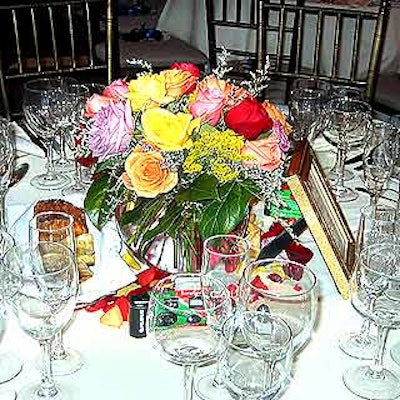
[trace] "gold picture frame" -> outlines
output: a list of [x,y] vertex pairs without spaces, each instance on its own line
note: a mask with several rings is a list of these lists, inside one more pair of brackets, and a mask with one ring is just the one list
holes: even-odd
[[307,140],[297,143],[287,171],[287,181],[292,193],[296,200],[313,237],[323,257],[338,290],[342,297],[346,299],[349,297],[349,279],[353,271],[355,252],[355,241],[346,219],[333,194],[319,162]]

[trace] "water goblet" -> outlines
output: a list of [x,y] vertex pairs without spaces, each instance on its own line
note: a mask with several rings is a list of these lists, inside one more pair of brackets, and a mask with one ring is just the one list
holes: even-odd
[[39,242],[37,247],[33,248],[29,245],[24,247],[15,247],[7,253],[4,260],[6,281],[15,283],[14,293],[10,298],[11,307],[22,330],[34,339],[39,342],[42,352],[42,362],[41,381],[39,385],[31,384],[23,388],[19,395],[20,400],[61,399],[65,400],[71,398],[71,388],[54,383],[50,358],[51,349],[51,343],[55,336],[70,320],[73,314],[77,299],[79,285],[77,269],[74,258],[70,250],[59,243],[45,242]]
[[382,400],[394,399],[400,395],[400,376],[395,372],[384,367],[383,362],[387,336],[390,329],[400,329],[400,298],[399,294],[400,276],[399,268],[400,254],[400,245],[385,243],[367,246],[360,252],[355,272],[350,280],[351,302],[355,310],[363,316],[371,320],[377,327],[378,331],[377,335],[378,341],[372,365],[358,365],[346,370],[343,376],[344,383],[351,392],[363,398]]
[[295,262],[279,259],[267,259],[255,261],[245,268],[240,284],[239,293],[239,302],[243,309],[253,311],[263,311],[269,314],[281,317],[290,327],[292,331],[294,352],[298,353],[307,343],[311,338],[316,318],[318,305],[317,294],[317,280],[315,275],[310,269],[303,265]]
[[327,174],[330,179],[336,198],[339,202],[345,202],[354,200],[359,196],[356,192],[350,188],[344,185],[344,180],[345,160],[349,149],[353,146],[360,146],[366,137],[371,117],[371,107],[368,103],[358,100],[345,97],[340,98],[334,98],[328,101],[325,110],[325,116],[327,123],[327,128],[324,133],[333,131],[337,141],[337,152],[335,164],[332,173]]
[[15,156],[15,143],[10,123],[6,120],[0,117],[0,227],[6,229],[7,229],[7,225],[5,207],[5,200],[14,168]]
[[190,273],[178,273],[165,278],[158,282],[150,294],[147,329],[148,335],[156,347],[167,360],[184,367],[184,399],[189,400],[193,399],[193,381],[195,368],[216,361],[219,357],[222,350],[220,336],[220,317],[215,317],[222,315],[230,316],[230,296],[223,283],[210,277],[203,278],[200,274]]
[[[400,240],[400,237],[397,238],[400,226],[398,221],[396,221],[396,209],[380,205],[374,210],[369,206],[361,208],[361,215],[356,240],[356,259],[360,251],[366,246],[376,243],[392,243]],[[339,347],[343,352],[352,357],[364,360],[372,359],[374,353],[377,345],[377,339],[375,333],[371,331],[372,325],[371,320],[367,318],[363,318],[363,322],[359,331],[351,332],[344,335],[339,341]]]
[[363,157],[363,176],[365,186],[370,196],[370,205],[374,210],[378,204],[379,197],[383,190],[385,185],[389,179],[394,165],[395,155],[397,151],[395,148],[397,132],[396,128],[392,125],[381,121],[376,120],[371,122],[370,130],[365,143]]
[[223,327],[223,332],[225,351],[222,357],[223,365],[224,384],[232,398],[243,400],[248,399],[277,399],[286,389],[290,381],[293,352],[292,333],[290,327],[282,318],[268,314],[262,311],[244,311],[239,317],[235,316],[227,320]]
[[[3,337],[6,327],[6,323],[5,319],[6,315],[5,304],[8,299],[9,290],[6,286],[6,279],[4,279],[4,266],[2,261],[6,253],[16,245],[11,235],[7,233],[4,229],[0,227],[0,283],[1,281],[0,290],[0,336]],[[22,363],[20,359],[12,353],[6,352],[8,353],[0,353],[0,384],[9,381],[19,374],[22,369]]]
[[35,188],[46,190],[58,189],[68,184],[71,180],[63,174],[56,174],[54,166],[53,151],[53,147],[59,128],[55,118],[52,105],[54,104],[50,93],[60,87],[60,83],[59,79],[53,78],[39,78],[25,83],[24,87],[23,102],[23,111],[26,122],[26,127],[31,131],[33,135],[38,136],[42,139],[46,148],[47,164],[45,173],[36,176],[32,178],[31,183]]
[[294,128],[293,136],[294,140],[302,140],[309,136],[311,132],[318,130],[321,122],[320,119],[321,113],[325,99],[325,90],[308,88],[296,88],[291,93],[289,103],[289,115]]
[[[71,215],[61,212],[55,212],[49,211],[36,214],[29,223],[29,243],[34,248],[41,242],[50,242],[62,244],[68,248],[74,257],[76,257],[76,246],[74,230],[74,219]],[[81,368],[83,364],[82,356],[76,350],[64,348],[63,333],[61,329],[55,336],[52,344],[51,355],[53,374],[57,376],[67,375],[75,372]]]

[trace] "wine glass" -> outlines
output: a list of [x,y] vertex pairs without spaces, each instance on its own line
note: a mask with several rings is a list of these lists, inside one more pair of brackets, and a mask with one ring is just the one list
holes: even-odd
[[[236,235],[216,235],[208,238],[204,241],[201,271],[204,274],[220,280],[230,292],[233,302],[236,301],[238,294],[238,284],[244,268],[250,260],[250,253],[251,243],[246,239]],[[224,388],[222,376],[221,364],[217,362],[217,372],[207,373],[198,378],[196,382],[196,392],[199,397],[203,399],[216,399],[220,400],[231,398]]]
[[21,400],[58,399],[69,399],[71,395],[68,387],[62,387],[54,382],[50,357],[51,349],[51,343],[55,336],[70,320],[73,314],[77,299],[79,285],[77,269],[74,258],[70,250],[61,244],[52,242],[39,242],[35,248],[30,245],[23,247],[15,247],[7,253],[4,260],[5,266],[5,274],[7,282],[14,282],[14,293],[10,298],[11,307],[23,331],[39,342],[42,352],[42,362],[41,381],[39,385],[32,384],[23,388],[19,395]]
[[356,311],[373,322],[378,328],[378,344],[374,356],[373,365],[360,365],[352,367],[346,371],[343,376],[344,383],[349,390],[360,397],[379,400],[383,399],[387,400],[397,398],[400,394],[400,376],[395,372],[383,367],[383,360],[387,336],[390,329],[400,329],[400,298],[399,294],[400,276],[399,262],[400,258],[400,245],[384,243],[368,246],[362,250],[358,259],[356,270],[350,282],[351,296],[351,302]]
[[293,136],[294,140],[302,140],[309,136],[310,133],[319,128],[321,112],[322,111],[325,98],[325,91],[321,89],[305,88],[297,88],[292,90],[289,101],[289,116],[294,128]]
[[226,321],[223,328],[224,345],[226,349],[221,359],[223,364],[224,384],[232,398],[243,400],[248,399],[278,399],[287,387],[290,381],[293,352],[292,333],[290,327],[282,318],[260,311],[244,311],[239,318],[235,316]]
[[383,190],[386,183],[389,179],[394,165],[395,155],[397,152],[395,148],[397,131],[393,125],[386,123],[382,121],[374,120],[371,124],[370,130],[365,143],[363,157],[363,172],[364,184],[370,195],[370,205],[374,210],[378,204],[379,197]]
[[[11,235],[7,233],[4,229],[0,227],[0,283],[1,281],[0,290],[0,332],[2,337],[6,328],[5,316],[5,308],[4,304],[8,299],[7,295],[9,291],[5,288],[6,283],[6,279],[4,279],[4,270],[3,259],[6,253],[16,245]],[[11,353],[0,353],[0,384],[9,381],[19,374],[22,368],[22,362],[18,357]]]
[[300,263],[279,259],[267,259],[256,261],[248,265],[245,269],[240,283],[239,296],[239,301],[244,310],[263,311],[269,314],[281,317],[292,329],[294,350],[297,354],[307,343],[311,337],[317,314],[317,280],[315,274],[308,268]]
[[331,184],[337,200],[340,202],[348,202],[356,199],[358,195],[355,191],[344,185],[344,169],[346,156],[349,149],[353,146],[360,146],[366,137],[371,118],[371,106],[367,103],[359,100],[346,97],[338,97],[328,101],[326,106],[325,113],[327,128],[324,132],[325,136],[327,131],[334,131],[333,137],[337,137],[337,154],[333,173],[328,173],[328,178],[331,179]]
[[6,229],[7,229],[7,225],[5,207],[5,200],[14,168],[15,156],[15,143],[10,123],[6,120],[0,117],[0,227]]
[[[400,240],[400,237],[396,238],[399,231],[399,223],[396,219],[396,210],[387,206],[379,205],[375,210],[368,206],[362,208],[356,241],[356,259],[361,250],[366,246],[376,243],[392,243]],[[348,355],[352,357],[365,360],[372,359],[374,353],[377,345],[377,340],[376,336],[371,330],[371,320],[364,317],[360,331],[351,332],[344,335],[339,341],[339,348]]]
[[[74,218],[70,215],[66,213],[49,211],[36,214],[29,223],[29,242],[32,247],[36,247],[39,242],[48,242],[59,243],[67,247],[75,258],[76,247],[74,231]],[[82,356],[76,350],[64,348],[63,337],[63,333],[61,329],[55,336],[52,345],[52,350],[51,354],[53,373],[56,376],[60,376],[70,374],[75,372],[81,368],[83,364]]]
[[60,89],[61,82],[59,78],[39,78],[25,83],[24,87],[23,102],[23,111],[26,122],[26,127],[35,135],[39,136],[43,141],[46,148],[47,163],[46,172],[32,178],[31,183],[35,188],[46,190],[58,189],[66,185],[70,182],[69,178],[63,174],[56,174],[54,166],[53,153],[53,148],[59,128],[58,122],[53,110],[54,100],[51,93]]
[[158,282],[150,293],[150,298],[148,316],[148,334],[155,346],[167,360],[179,365],[183,365],[185,370],[184,377],[184,399],[189,400],[193,399],[193,379],[195,367],[211,363],[218,359],[222,350],[220,344],[220,318],[214,318],[218,315],[229,315],[230,294],[221,282],[212,278],[193,273],[178,273],[165,278]]

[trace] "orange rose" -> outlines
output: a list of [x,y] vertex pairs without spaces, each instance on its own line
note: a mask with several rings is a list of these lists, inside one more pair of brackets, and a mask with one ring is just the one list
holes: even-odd
[[178,174],[169,170],[162,165],[164,160],[161,154],[156,151],[152,151],[144,152],[141,147],[138,147],[128,156],[125,162],[125,171],[122,175],[121,178],[125,186],[130,190],[134,190],[139,197],[154,198],[159,194],[168,192],[178,184]]
[[248,155],[255,160],[245,161],[242,163],[246,166],[251,166],[255,164],[259,166],[263,170],[269,171],[273,171],[278,168],[281,164],[282,151],[279,146],[279,140],[273,132],[268,138],[264,139],[257,140],[251,141],[246,141],[244,146],[242,150],[242,154]]
[[175,69],[160,71],[160,75],[164,76],[167,95],[168,96],[176,98],[180,97],[191,89],[197,80],[198,79],[189,72],[190,71],[186,71]]
[[104,107],[109,106],[114,100],[110,97],[102,95],[97,94],[93,94],[86,102],[85,107],[85,115],[90,118],[92,117]]
[[268,114],[272,120],[280,122],[283,127],[285,132],[287,135],[291,133],[292,129],[291,125],[286,121],[286,117],[285,116],[278,107],[266,99],[263,103],[263,105],[266,110]]

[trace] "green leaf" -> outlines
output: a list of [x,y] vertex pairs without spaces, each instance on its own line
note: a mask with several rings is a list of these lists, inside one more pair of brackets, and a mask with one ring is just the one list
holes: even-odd
[[96,167],[96,172],[103,172],[103,171],[115,168],[115,166],[122,166],[123,164],[123,160],[120,155],[118,156],[116,156],[109,158],[106,160],[97,164]]
[[245,187],[234,181],[223,185],[219,189],[220,198],[206,202],[205,207],[199,220],[199,229],[202,239],[218,234],[225,234],[233,231],[240,222],[242,222],[247,212],[249,200],[253,198],[253,194],[248,191]]
[[[113,214],[115,210],[111,208],[111,204],[116,202],[110,202],[109,195],[110,188],[115,188],[117,184],[117,178],[105,173],[102,173],[97,179],[93,181],[86,195],[84,203],[84,209],[90,220],[96,228],[100,230],[106,224]],[[126,189],[122,185],[115,195],[119,199],[123,197],[123,193]]]
[[189,202],[216,199],[218,198],[218,193],[217,189],[218,181],[214,176],[206,175],[207,174],[199,176],[193,183],[190,188],[180,190],[176,196],[176,201],[180,202],[183,201],[187,201]]
[[259,187],[252,181],[248,179],[240,182],[236,182],[242,187],[243,190],[248,192],[252,197],[256,198],[260,198],[259,196],[261,191]]

